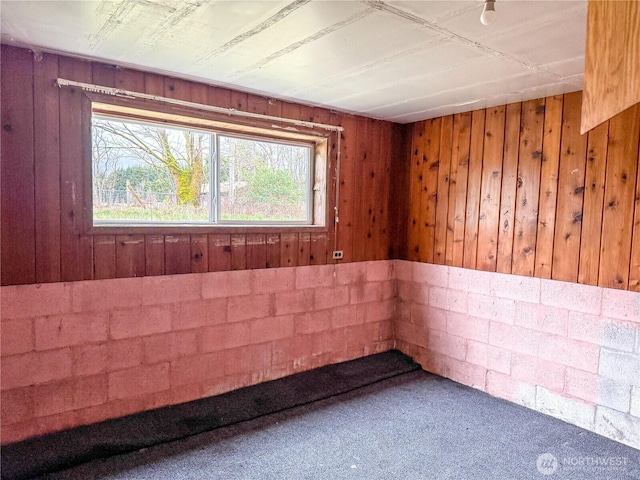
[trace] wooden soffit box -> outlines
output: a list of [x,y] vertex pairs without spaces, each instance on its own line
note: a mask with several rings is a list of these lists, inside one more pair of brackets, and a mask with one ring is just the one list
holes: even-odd
[[640,101],[640,1],[636,0],[625,1],[597,0],[589,0],[588,7],[583,101],[582,108],[581,130],[583,134]]

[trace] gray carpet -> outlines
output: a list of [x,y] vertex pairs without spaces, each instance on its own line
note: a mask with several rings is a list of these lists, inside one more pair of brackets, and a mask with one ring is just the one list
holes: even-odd
[[[43,477],[53,479],[308,479],[500,479],[640,480],[640,451],[630,448],[574,426],[422,371],[412,371],[326,399],[139,451],[104,459],[99,459],[65,471]],[[538,465],[538,457],[543,454],[548,462]]]

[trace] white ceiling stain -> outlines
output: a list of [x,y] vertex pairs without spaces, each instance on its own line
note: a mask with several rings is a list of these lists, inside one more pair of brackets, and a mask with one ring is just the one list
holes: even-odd
[[497,21],[488,27],[479,24],[484,0],[415,1],[393,0],[316,0],[260,1],[196,0],[116,0],[56,1],[0,0],[1,42],[43,51],[60,53],[242,90],[252,93],[403,123],[464,111],[579,90],[583,82],[587,0],[496,0]]

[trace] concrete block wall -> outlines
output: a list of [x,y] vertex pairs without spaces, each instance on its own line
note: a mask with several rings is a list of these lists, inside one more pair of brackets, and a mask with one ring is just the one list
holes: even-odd
[[636,448],[640,448],[640,294],[558,281],[485,272],[429,264],[395,261],[395,277],[397,282],[398,308],[395,324],[396,347],[419,362],[426,370],[580,426]]
[[396,303],[392,261],[381,261],[333,265],[255,270],[1,287],[2,382],[1,387],[1,441],[6,443],[41,434],[163,406],[210,396],[317,367],[383,351],[393,348],[393,319]]

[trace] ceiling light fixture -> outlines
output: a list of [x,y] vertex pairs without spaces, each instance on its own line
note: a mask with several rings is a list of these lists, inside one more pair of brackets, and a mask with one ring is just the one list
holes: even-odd
[[483,25],[489,25],[493,23],[496,19],[495,0],[485,0],[484,5],[483,11],[481,15],[480,20]]

